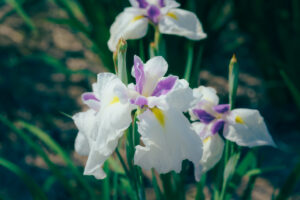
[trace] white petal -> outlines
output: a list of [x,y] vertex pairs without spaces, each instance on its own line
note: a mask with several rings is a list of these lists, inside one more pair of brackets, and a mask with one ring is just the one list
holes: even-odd
[[143,13],[140,9],[136,8],[127,8],[121,13],[117,16],[115,21],[112,25],[110,31],[110,38],[108,42],[108,46],[111,51],[115,51],[119,40],[122,36],[125,40],[132,39],[138,39],[143,37],[146,35],[148,27],[148,19],[144,17],[143,18]]
[[186,37],[193,40],[198,40],[206,38],[206,35],[203,31],[202,24],[201,26],[200,22],[195,14],[189,11],[184,10],[180,9],[172,9],[164,16],[163,16],[159,22],[159,29],[161,33],[178,35]]
[[193,89],[193,94],[195,98],[200,98],[200,100],[204,100],[210,102],[211,102],[215,105],[218,105],[219,101],[219,97],[217,96],[216,91],[214,88],[210,87],[207,87],[201,86],[195,89]]
[[216,135],[210,136],[204,139],[203,142],[203,155],[201,160],[197,166],[195,166],[195,177],[196,181],[200,181],[201,175],[211,169],[218,163],[222,156],[224,147],[224,142],[222,138],[217,134]]
[[270,135],[263,118],[260,114],[258,110],[246,109],[234,109],[231,113],[229,117],[229,123],[226,123],[223,133],[225,138],[236,143],[241,146],[247,146],[249,147],[265,145],[276,146],[271,136]]
[[89,155],[88,158],[84,171],[84,175],[93,175],[95,178],[100,179],[104,179],[106,176],[106,174],[102,168],[103,165],[105,161],[109,156],[105,156],[99,153],[98,151],[92,150]]
[[191,126],[189,122],[182,113],[172,109],[165,111],[153,111],[147,110],[138,116],[139,121],[138,124],[138,130],[141,135],[141,138],[145,146],[136,146],[136,150],[134,159],[134,163],[146,170],[153,168],[159,173],[166,173],[171,171],[180,172],[181,168],[181,164],[183,160],[187,159],[191,161],[195,164],[198,164],[202,156],[202,141],[191,128]]
[[190,108],[192,103],[194,99],[192,90],[189,86],[188,82],[183,79],[179,79],[181,80],[177,80],[174,86],[171,91],[169,91],[166,95],[162,95],[158,97],[149,97],[148,99],[148,103],[149,107],[153,107],[156,106],[164,110],[170,108],[174,108],[181,111],[185,112],[186,111]]
[[192,124],[192,128],[194,129],[197,134],[202,140],[206,138],[211,135],[210,126],[211,125],[207,125],[201,122],[193,122]]
[[90,148],[92,144],[92,140],[93,140],[91,136],[97,131],[97,127],[95,114],[96,114],[94,110],[90,109],[89,111],[83,112],[78,113],[73,116],[73,119],[79,131],[75,141],[75,150],[78,154],[83,155],[88,155],[90,151]]
[[[105,178],[106,175],[102,169],[102,166],[105,161],[114,151],[117,146],[119,138],[123,135],[124,131],[128,128],[131,122],[131,112],[133,107],[126,99],[126,87],[116,75],[109,73],[100,73],[98,77],[97,83],[93,85],[94,94],[97,94],[97,98],[101,100],[101,109],[93,116],[85,116],[84,120],[80,120],[81,124],[77,125],[79,127],[81,126],[92,129],[88,137],[90,150],[88,160],[83,174],[92,175],[99,179]],[[77,142],[83,142],[81,135]],[[90,126],[91,122],[94,126]],[[78,143],[82,146],[84,144]]]

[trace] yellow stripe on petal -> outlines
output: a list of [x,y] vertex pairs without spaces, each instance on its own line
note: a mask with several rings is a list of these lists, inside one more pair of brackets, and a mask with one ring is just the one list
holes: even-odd
[[141,15],[138,16],[135,16],[131,21],[131,22],[135,22],[145,17]]
[[174,14],[176,13],[170,12],[168,12],[167,15],[168,16],[176,20],[178,20],[178,17]]
[[203,142],[204,144],[211,140],[211,136],[208,137],[203,140]]
[[236,116],[235,121],[237,122],[235,123],[245,124],[245,123],[241,117],[240,116]]
[[110,105],[120,102],[119,98],[116,96],[112,99],[112,100],[109,105]]
[[163,110],[158,109],[160,108],[155,107],[151,109],[151,110],[158,121],[161,125],[161,126],[165,127],[165,117],[162,111]]

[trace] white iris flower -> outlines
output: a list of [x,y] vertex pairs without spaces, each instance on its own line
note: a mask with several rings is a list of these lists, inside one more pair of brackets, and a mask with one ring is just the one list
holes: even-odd
[[199,99],[198,103],[190,110],[191,120],[200,120],[200,122],[194,122],[193,125],[194,129],[203,141],[204,146],[203,149],[203,158],[195,169],[196,180],[199,180],[201,174],[209,170],[221,159],[224,147],[224,143],[220,136],[216,133],[223,131],[224,138],[236,143],[237,145],[251,147],[265,145],[276,146],[271,136],[270,135],[263,118],[260,114],[258,110],[250,109],[236,109],[230,110],[230,104],[219,104],[219,99],[214,89],[207,87],[201,86],[198,88],[193,90],[194,96]]
[[173,0],[130,0],[132,7],[127,8],[121,13],[117,16],[115,21],[111,27],[110,32],[110,38],[108,42],[109,49],[112,51],[115,51],[118,42],[121,37],[126,40],[131,39],[138,39],[144,37],[147,32],[149,22],[158,28],[160,33],[167,34],[172,34],[182,36],[192,40],[198,40],[206,38],[206,35],[203,31],[202,25],[195,14],[189,11],[177,8],[181,5]]
[[136,84],[130,84],[127,88],[114,74],[108,73],[102,73],[98,75],[97,83],[93,85],[93,92],[83,94],[82,99],[90,108],[88,111],[76,114],[73,118],[79,131],[75,144],[75,150],[82,155],[89,155],[85,168],[84,174],[89,175],[94,175],[97,179],[102,179],[106,176],[102,168],[103,163],[114,151],[118,144],[118,140],[129,126],[132,121],[131,112],[135,109],[139,109],[138,122],[138,130],[141,135],[142,145],[137,145],[134,157],[134,163],[147,170],[154,168],[160,173],[166,173],[173,170],[177,172],[181,171],[181,164],[183,160],[187,159],[191,161],[196,165],[200,162],[202,155],[202,141],[197,135],[184,115],[183,112],[188,110],[191,106],[192,101],[194,100],[193,93],[187,82],[179,79],[175,76],[164,77],[168,67],[167,62],[161,57],[154,57],[144,64],[139,57],[135,56],[134,61],[133,74],[136,80]]

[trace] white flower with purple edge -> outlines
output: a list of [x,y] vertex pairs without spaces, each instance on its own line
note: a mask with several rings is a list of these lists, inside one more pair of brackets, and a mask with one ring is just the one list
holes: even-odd
[[198,102],[190,111],[191,119],[194,120],[198,119],[201,122],[194,122],[193,125],[194,129],[203,141],[203,156],[201,161],[195,168],[195,174],[196,180],[199,180],[201,174],[204,173],[210,169],[221,159],[223,151],[224,143],[223,141],[217,133],[223,131],[224,138],[233,142],[240,146],[252,147],[257,146],[268,145],[276,147],[275,143],[270,135],[263,118],[260,114],[258,110],[250,109],[236,109],[230,110],[230,104],[219,104],[219,99],[214,89],[207,87],[201,86],[193,90],[194,96],[200,98]]
[[192,92],[185,80],[180,80],[175,76],[163,77],[167,70],[168,66],[165,60],[161,57],[155,57],[143,64],[139,57],[135,56],[134,61],[133,73],[136,79],[136,84],[131,84],[127,87],[118,79],[116,75],[109,73],[102,73],[98,75],[97,83],[93,85],[93,92],[83,94],[82,99],[90,108],[88,111],[76,114],[73,118],[79,131],[75,144],[75,150],[80,154],[89,156],[85,167],[84,174],[89,175],[94,175],[97,179],[102,179],[106,176],[102,168],[103,163],[114,151],[117,146],[119,139],[132,122],[131,111],[138,108],[139,110],[138,121],[138,130],[141,136],[144,146],[140,145],[136,146],[136,151],[134,157],[134,163],[147,170],[154,168],[160,173],[166,173],[173,170],[177,172],[181,171],[181,163],[184,159],[188,159],[196,165],[201,160],[202,154],[202,141],[193,130],[191,125],[182,112],[188,109],[194,99]]
[[131,39],[137,39],[141,38],[145,36],[147,32],[149,23],[153,24],[158,27],[160,33],[167,34],[172,34],[182,36],[192,40],[198,40],[206,38],[206,35],[203,31],[202,25],[195,14],[189,11],[177,8],[181,5],[173,0],[130,0],[132,7],[127,8],[121,13],[117,16],[115,21],[111,27],[110,32],[110,38],[108,42],[109,49],[112,51],[115,51],[118,42],[121,37],[126,40]]

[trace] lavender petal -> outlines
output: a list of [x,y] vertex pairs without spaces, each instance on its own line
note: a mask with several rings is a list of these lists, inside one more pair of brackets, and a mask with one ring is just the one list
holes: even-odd
[[157,85],[152,94],[152,96],[156,96],[156,97],[166,94],[174,87],[175,83],[178,78],[175,76],[168,76],[168,77],[164,79],[159,81],[157,84]]
[[199,119],[202,122],[206,124],[208,124],[215,119],[215,117],[204,110],[200,109],[194,109],[193,112]]

